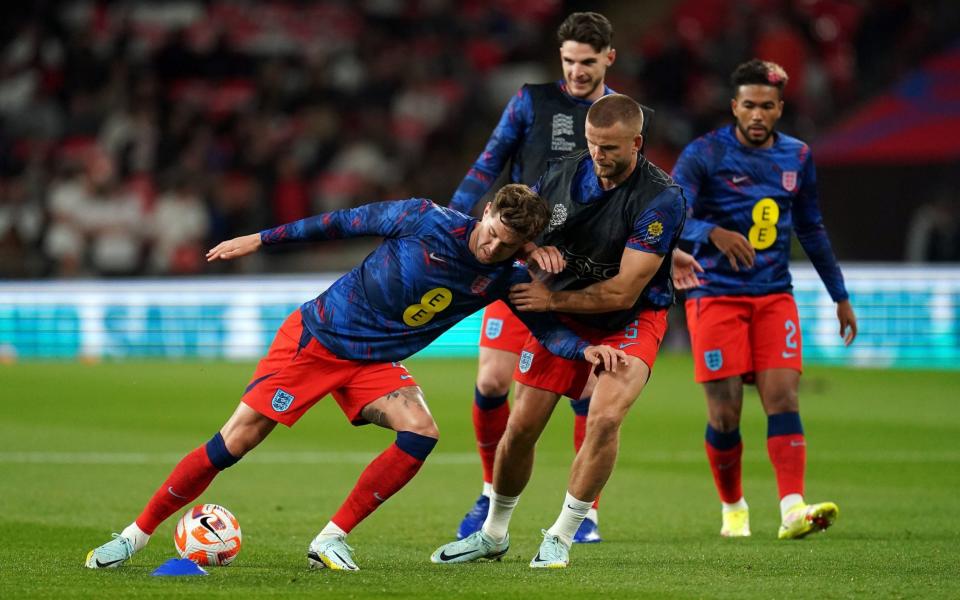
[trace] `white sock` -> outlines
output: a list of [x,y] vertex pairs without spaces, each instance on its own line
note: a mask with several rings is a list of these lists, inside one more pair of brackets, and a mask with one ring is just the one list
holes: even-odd
[[737,502],[733,503],[729,503],[722,502],[722,514],[726,514],[733,511],[749,509],[744,497],[741,497]]
[[797,494],[789,494],[780,499],[780,510],[782,519],[786,517],[790,509],[796,505],[804,503],[803,495]]
[[490,508],[486,519],[482,527],[482,531],[496,543],[500,543],[505,539],[512,514],[519,500],[519,495],[514,497],[501,495],[492,490],[490,496]]
[[334,523],[331,520],[321,531],[316,537],[314,541],[319,541],[332,538],[345,538],[348,534]]
[[596,508],[591,505],[591,507],[588,511],[586,517],[591,520],[596,524],[599,524],[598,512]]
[[593,501],[582,501],[577,499],[567,492],[565,498],[560,514],[556,522],[547,530],[550,535],[558,536],[563,543],[569,547],[572,543],[573,537],[592,505]]
[[133,546],[134,553],[145,547],[150,539],[150,535],[143,532],[135,522],[133,522],[122,531],[120,535],[130,541]]
[[482,495],[490,498],[493,492],[493,486],[491,482],[484,481],[483,486]]

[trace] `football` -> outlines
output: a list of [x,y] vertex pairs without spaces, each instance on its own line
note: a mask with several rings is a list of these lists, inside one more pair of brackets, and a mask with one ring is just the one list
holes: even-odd
[[198,504],[186,512],[178,522],[174,534],[174,543],[180,557],[189,559],[201,566],[224,566],[230,564],[237,556],[241,547],[241,532],[238,520],[228,509],[215,504]]

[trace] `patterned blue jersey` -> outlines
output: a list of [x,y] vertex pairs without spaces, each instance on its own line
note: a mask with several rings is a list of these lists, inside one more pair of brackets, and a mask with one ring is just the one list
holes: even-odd
[[[703,285],[687,292],[689,298],[722,295],[762,295],[792,290],[791,277],[788,268],[791,232],[795,233],[835,303],[848,298],[841,272],[833,253],[818,206],[815,168],[809,147],[798,139],[776,132],[773,147],[766,149],[751,148],[739,142],[733,125],[715,130],[691,142],[683,151],[674,169],[673,178],[684,188],[689,213],[681,238],[695,242],[693,254],[705,269]],[[709,241],[709,233],[716,225],[745,235],[757,252],[754,267],[734,272],[724,254]]]
[[[472,212],[476,204],[492,186],[509,161],[512,161],[510,173],[510,182],[533,185],[542,172],[535,173],[530,181],[523,181],[523,164],[517,159],[533,129],[537,111],[529,86],[523,86],[512,98],[507,105],[485,148],[472,166],[454,194],[449,204],[450,208],[466,213]],[[593,102],[566,94],[566,83],[561,80],[555,83],[570,102],[588,108]],[[571,152],[585,147],[585,139],[576,139],[573,146],[563,153]],[[577,128],[571,124],[570,135],[583,128],[581,122]],[[614,93],[609,87],[604,86],[604,95]],[[543,154],[549,154],[550,148],[544,146]]]
[[[383,362],[402,360],[422,349],[459,321],[496,300],[506,300],[510,286],[531,281],[525,265],[513,260],[492,264],[480,264],[468,248],[468,240],[478,220],[420,198],[401,201],[383,202],[323,214],[260,232],[261,241],[266,245],[297,241],[338,239],[362,236],[383,236],[385,240],[361,264],[340,278],[319,296],[301,306],[304,325],[311,335],[340,358]],[[532,333],[553,353],[571,359],[581,359],[588,343],[560,325],[550,313],[522,313],[515,311]]]

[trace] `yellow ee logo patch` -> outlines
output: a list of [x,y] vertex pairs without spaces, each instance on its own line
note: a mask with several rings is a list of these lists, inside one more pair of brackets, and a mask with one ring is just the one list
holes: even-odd
[[418,327],[426,324],[433,318],[435,314],[448,308],[452,301],[452,293],[448,288],[439,287],[430,290],[422,296],[420,303],[411,305],[404,310],[403,317],[404,323],[411,327]]
[[764,250],[773,245],[777,238],[777,224],[779,220],[780,212],[779,206],[774,199],[768,197],[760,200],[753,206],[752,217],[754,224],[749,231],[748,238],[752,246],[758,250]]

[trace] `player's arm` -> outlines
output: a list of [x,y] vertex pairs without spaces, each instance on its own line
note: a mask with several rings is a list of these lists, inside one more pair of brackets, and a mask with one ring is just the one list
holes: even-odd
[[503,112],[500,119],[484,149],[469,170],[452,197],[449,207],[467,214],[471,213],[477,203],[491,187],[511,157],[518,149],[533,122],[533,108],[531,96],[524,86],[509,102]]
[[712,243],[725,255],[734,271],[739,271],[740,265],[750,268],[754,265],[755,250],[744,235],[738,232],[726,229],[706,220],[698,219],[693,216],[695,206],[702,184],[709,176],[709,167],[705,159],[717,150],[712,149],[707,141],[701,138],[691,143],[684,149],[675,166],[672,175],[676,183],[683,188],[687,200],[688,212],[681,239],[698,243]]
[[[591,345],[559,321],[552,313],[542,313],[520,312],[510,301],[506,302],[511,309],[543,346],[555,355],[572,360],[585,360],[595,365],[602,365],[605,370],[615,372],[618,364],[626,364],[626,354],[621,350],[605,345]],[[524,279],[529,281],[529,273]]]
[[801,187],[792,205],[794,229],[802,247],[814,266],[834,302],[837,304],[837,315],[840,327],[840,335],[844,340],[845,345],[851,344],[857,335],[857,321],[845,285],[842,273],[831,246],[818,204],[818,197],[816,187],[816,172],[812,157],[808,154],[803,173]]
[[633,230],[622,255],[619,272],[616,276],[575,291],[551,291],[540,281],[512,286],[509,299],[522,311],[552,311],[576,313],[600,313],[628,309],[635,305],[640,295],[661,266],[665,256],[671,253],[677,233],[683,226],[685,208],[683,195],[677,187],[671,187],[660,194],[634,225]]
[[255,252],[262,246],[311,241],[322,241],[367,236],[395,237],[414,227],[423,213],[435,207],[431,202],[421,199],[373,203],[349,209],[328,212],[222,242],[207,252],[207,261],[235,259]]

